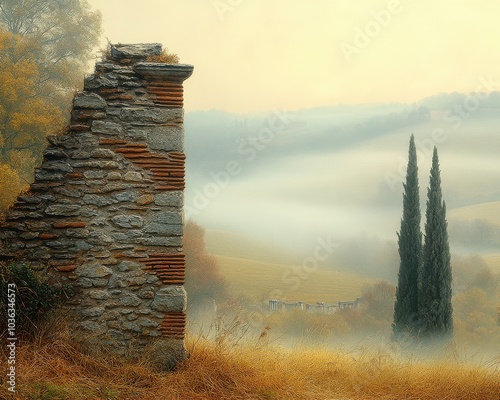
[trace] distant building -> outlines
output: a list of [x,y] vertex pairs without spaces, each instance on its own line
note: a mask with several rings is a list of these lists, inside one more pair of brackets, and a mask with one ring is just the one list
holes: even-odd
[[336,312],[337,310],[350,309],[358,309],[362,300],[359,296],[356,300],[350,301],[341,301],[335,304],[330,304],[322,302],[318,302],[314,304],[305,303],[301,301],[293,302],[286,302],[281,300],[273,299],[269,300],[269,311],[273,312],[282,311],[289,311],[297,309],[300,310],[304,310],[309,313],[319,313],[330,314]]

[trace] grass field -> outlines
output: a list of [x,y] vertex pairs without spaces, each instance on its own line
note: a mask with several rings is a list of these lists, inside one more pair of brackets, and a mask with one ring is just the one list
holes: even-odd
[[455,209],[449,211],[448,214],[449,219],[468,220],[475,220],[477,219],[486,221],[500,226],[500,201],[495,201],[497,202],[492,202],[477,204],[471,206],[463,207]]
[[376,279],[361,275],[342,272],[323,270],[318,270],[312,273],[300,272],[300,276],[293,270],[291,265],[278,264],[225,256],[216,256],[222,273],[229,283],[234,295],[242,295],[254,301],[267,301],[275,290],[280,290],[284,294],[279,298],[294,301],[314,302],[319,301],[332,303],[344,300],[353,300],[361,295],[361,288],[366,284],[374,283]]
[[[353,353],[323,349],[298,349],[291,351],[261,343],[224,347],[196,338],[188,339],[187,346],[190,356],[174,373],[163,373],[154,371],[146,358],[135,362],[127,362],[123,357],[111,356],[95,357],[81,352],[64,338],[52,338],[48,341],[22,345],[18,350],[16,367],[17,375],[16,396],[11,396],[4,384],[0,385],[0,398],[23,400],[205,400],[359,400],[374,399],[397,400],[403,399],[424,400],[496,400],[500,391],[500,374],[495,369],[463,364],[452,359],[432,362],[420,362],[388,353]],[[0,373],[6,377],[5,351],[1,354]]]
[[248,236],[232,232],[217,230],[206,230],[205,235],[206,246],[208,252],[217,255],[240,258],[259,261],[264,261],[279,264],[290,264],[296,261],[296,256],[291,255],[290,252],[272,245],[264,241],[248,237]]
[[320,269],[311,273],[302,270],[298,271],[294,267],[300,266],[300,259],[280,249],[261,241],[246,236],[224,231],[207,230],[205,234],[206,245],[209,252],[216,256],[221,272],[229,283],[233,295],[237,297],[242,296],[250,300],[258,302],[268,300],[276,290],[281,291],[280,299],[284,299],[288,301],[302,301],[312,303],[319,301],[330,303],[346,300],[352,300],[360,296],[362,287],[366,284],[374,283],[377,279],[366,276],[352,273]]

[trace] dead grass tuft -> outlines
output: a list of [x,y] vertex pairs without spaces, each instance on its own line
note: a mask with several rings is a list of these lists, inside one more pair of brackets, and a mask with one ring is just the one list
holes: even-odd
[[163,49],[161,54],[157,56],[149,56],[146,61],[159,63],[174,64],[178,64],[179,62],[179,58],[177,54],[169,53],[168,54],[168,49]]

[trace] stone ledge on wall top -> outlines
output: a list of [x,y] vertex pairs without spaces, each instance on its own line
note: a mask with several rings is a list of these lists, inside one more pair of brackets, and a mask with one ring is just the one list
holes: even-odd
[[157,56],[161,55],[162,49],[162,44],[158,43],[151,43],[147,44],[141,43],[139,44],[121,44],[111,45],[111,57],[116,60],[129,59],[145,59],[151,56]]
[[143,76],[152,78],[156,77],[161,78],[167,80],[173,80],[179,83],[181,83],[192,75],[194,69],[193,65],[185,64],[170,64],[151,62],[139,62],[134,65],[134,71]]
[[162,52],[162,45],[159,43],[150,43],[148,44],[141,43],[137,44],[110,44],[110,59],[120,62],[128,60],[133,63],[133,70],[137,73],[149,79],[159,79],[181,83],[192,75],[194,67],[188,64],[172,64],[160,62],[151,62],[147,61],[149,57],[161,56]]

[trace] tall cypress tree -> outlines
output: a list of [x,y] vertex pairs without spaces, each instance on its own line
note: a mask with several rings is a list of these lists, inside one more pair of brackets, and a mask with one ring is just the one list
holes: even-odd
[[403,197],[403,214],[398,240],[400,263],[394,311],[393,333],[395,338],[404,335],[413,335],[417,333],[418,327],[418,275],[420,270],[422,255],[422,235],[420,227],[421,219],[418,174],[417,156],[414,135],[410,139],[408,164]]
[[425,233],[425,241],[423,249],[423,259],[419,300],[420,329],[423,336],[436,337],[441,337],[452,333],[453,328],[451,299],[452,295],[451,284],[451,260],[448,237],[446,215],[446,206],[442,199],[441,182],[437,148],[435,146],[433,155],[427,203]]

